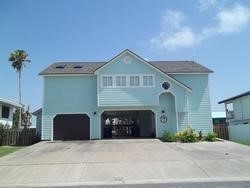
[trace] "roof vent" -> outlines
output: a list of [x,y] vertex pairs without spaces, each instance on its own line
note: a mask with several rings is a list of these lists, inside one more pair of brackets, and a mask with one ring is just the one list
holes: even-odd
[[56,65],[57,70],[58,69],[62,69],[67,65],[63,64],[65,65]]
[[74,68],[82,68],[82,66],[80,65],[75,65]]

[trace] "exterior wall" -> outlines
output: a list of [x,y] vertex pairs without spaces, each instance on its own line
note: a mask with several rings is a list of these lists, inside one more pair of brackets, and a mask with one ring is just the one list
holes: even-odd
[[178,113],[180,129],[184,129],[186,125],[191,125],[196,131],[200,131],[200,130],[205,134],[213,130],[212,123],[211,113],[210,100],[209,92],[208,79],[208,75],[206,74],[188,74],[184,75],[173,75],[173,77],[192,88],[192,92],[188,92],[188,103],[189,113]]
[[[83,113],[87,113],[90,118],[90,136],[92,139],[99,138],[99,118],[97,108],[96,80],[96,76],[45,76],[44,79],[44,102],[43,107],[42,130],[42,140],[50,140],[52,136],[52,131],[53,119],[56,114],[64,114]],[[92,114],[97,111],[96,115]]]
[[[233,101],[232,100],[234,113],[234,118],[229,121],[233,121],[248,120],[246,119],[250,120],[250,95],[248,95],[234,100]],[[226,102],[229,103],[231,102]]]
[[[186,89],[180,86],[171,80],[166,76],[153,69],[149,66],[142,62],[138,59],[128,54],[124,54],[124,55],[117,59],[113,62],[108,65],[98,72],[97,76],[98,82],[98,107],[119,107],[128,106],[126,107],[133,106],[155,106],[159,105],[159,96],[163,90],[161,86],[164,81],[168,81],[172,85],[171,90],[179,96],[178,105],[179,106],[178,110],[182,111],[186,111]],[[155,87],[151,87],[121,88],[101,88],[101,75],[123,75],[130,74],[153,74],[155,77]],[[130,56],[131,60],[130,64],[125,64],[122,59],[126,56]]]
[[228,119],[229,123],[228,130],[229,128],[229,140],[234,141],[244,142],[245,141],[250,141],[250,95],[239,98],[238,98],[232,101],[227,102],[227,104],[229,103],[233,103],[234,118],[232,119]]
[[8,106],[10,108],[9,117],[10,118],[2,118],[2,104],[0,104],[0,123],[5,124],[9,124],[7,125],[12,126],[13,118],[13,113],[14,109],[13,106],[12,106],[5,104],[4,105],[4,106]]
[[36,114],[36,130],[37,134],[41,135],[42,131],[42,111],[40,111],[40,112]]
[[249,142],[250,140],[250,124],[239,124],[237,125],[232,125],[228,126],[229,134],[229,140],[239,142],[245,142],[245,141]]
[[[89,76],[44,76],[44,98],[42,122],[42,140],[50,140],[52,136],[52,131],[53,119],[56,114],[77,113],[87,113],[90,118],[91,139],[101,138],[101,113],[106,110],[151,110],[155,113],[156,133],[156,137],[161,137],[163,132],[167,130],[174,132],[185,128],[190,125],[198,131],[202,131],[205,134],[212,130],[212,122],[210,104],[208,82],[208,74],[200,75],[170,75],[190,87],[192,91],[188,91],[185,87],[172,79],[149,66],[129,54],[123,54],[122,56],[99,71],[97,75]],[[141,87],[137,88],[103,88],[100,86],[101,82],[101,75],[120,75],[124,74],[150,74],[155,76],[155,86],[146,88]],[[168,119],[167,123],[161,123],[160,119],[163,109],[166,113]],[[122,62],[125,55],[131,57],[131,61],[128,65]],[[162,83],[166,81],[171,85],[167,91],[162,88]],[[92,112],[96,112],[95,116]]]
[[[157,123],[157,131],[156,135],[159,137],[161,137],[165,130],[166,131],[175,132],[178,130],[177,123],[177,119],[175,105],[175,99],[172,93],[162,93],[159,98],[160,104],[156,109],[157,115],[156,113]],[[167,116],[168,119],[166,123],[162,123],[160,120],[161,115],[163,115],[163,114]],[[162,113],[162,110],[164,110],[164,113]]]

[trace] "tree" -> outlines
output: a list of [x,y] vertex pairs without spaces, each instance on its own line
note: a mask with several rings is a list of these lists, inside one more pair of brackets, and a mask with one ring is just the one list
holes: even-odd
[[[22,105],[22,97],[21,80],[22,70],[25,66],[26,63],[31,61],[30,60],[26,58],[28,58],[28,54],[23,50],[17,50],[10,54],[9,61],[14,69],[15,70],[16,70],[18,74],[19,92],[19,104]],[[20,114],[19,115],[21,118],[19,118],[19,123],[18,125],[20,129],[22,122],[22,121],[21,110],[19,110]]]
[[[21,127],[28,128],[31,126],[31,118],[32,116],[30,112],[29,111],[29,106],[26,110],[23,108],[21,108]],[[20,115],[20,109],[16,109],[14,113],[13,114],[13,122],[12,127],[13,129],[17,129],[19,127]]]

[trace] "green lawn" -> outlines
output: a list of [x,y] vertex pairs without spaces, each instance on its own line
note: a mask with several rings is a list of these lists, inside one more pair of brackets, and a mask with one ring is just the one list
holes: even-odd
[[243,142],[237,142],[241,144],[250,146],[250,141],[247,141]]
[[14,152],[25,147],[20,146],[0,146],[0,157],[1,157]]

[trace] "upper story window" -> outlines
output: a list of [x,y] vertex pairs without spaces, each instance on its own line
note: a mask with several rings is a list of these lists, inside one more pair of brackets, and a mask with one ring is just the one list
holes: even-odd
[[140,77],[138,76],[129,76],[130,84],[129,85],[133,87],[134,86],[140,86]]
[[113,85],[113,77],[111,76],[103,76],[102,79],[102,83],[103,87],[112,87]]
[[126,76],[116,76],[115,79],[116,77],[115,81],[116,79],[116,86],[119,87],[125,87],[126,85]]
[[10,108],[6,106],[2,106],[2,112],[1,117],[4,118],[8,119],[9,117],[10,112]]
[[129,74],[127,75],[101,75],[101,87],[106,88],[114,88],[127,87],[125,88],[131,87],[135,88],[136,87],[154,87],[155,83],[154,85],[155,80],[154,79],[154,75],[133,75],[135,74],[131,75]]
[[151,75],[147,76],[149,75],[145,75],[144,77],[143,75],[143,86],[153,86],[153,76]]
[[226,104],[226,115],[228,119],[233,119],[234,117],[234,112],[233,103],[230,103]]

